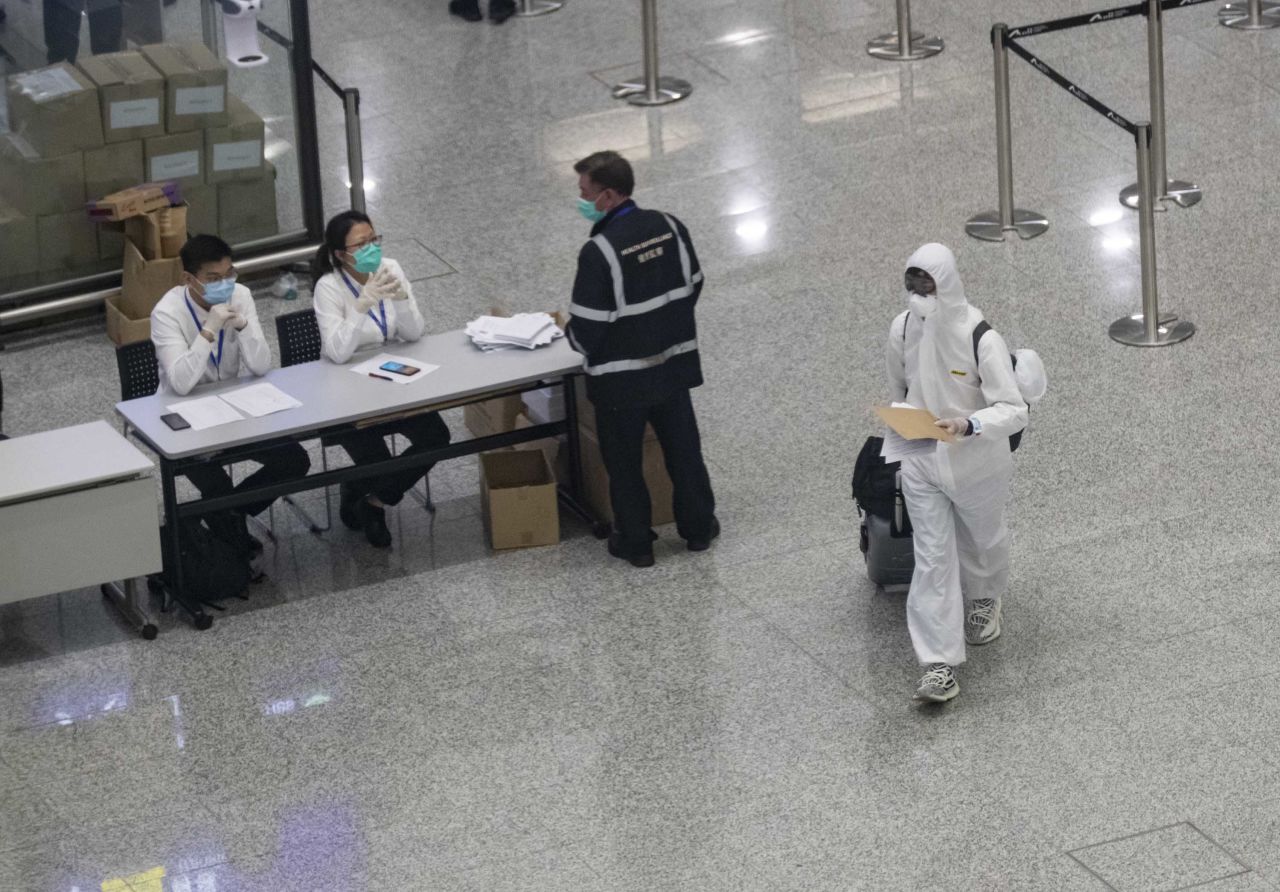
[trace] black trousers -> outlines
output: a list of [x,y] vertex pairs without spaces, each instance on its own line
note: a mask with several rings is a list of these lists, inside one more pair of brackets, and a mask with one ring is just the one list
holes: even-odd
[[[198,490],[204,498],[213,498],[256,487],[289,481],[305,476],[310,468],[310,457],[304,448],[296,442],[263,450],[244,458],[262,464],[260,468],[235,486],[222,465],[212,463],[191,468],[183,473]],[[267,509],[275,499],[271,498],[234,509],[247,515],[256,515]]]
[[[356,466],[389,459],[392,455],[384,437],[399,433],[412,443],[401,455],[410,455],[442,447],[448,444],[451,438],[449,430],[437,412],[421,414],[343,435],[339,441]],[[371,479],[353,482],[353,486],[364,490],[363,494],[371,494],[388,507],[398,504],[409,489],[429,472],[429,467],[425,469],[412,469]]]
[[651,500],[643,475],[643,444],[646,424],[651,424],[663,449],[665,464],[673,485],[673,508],[679,536],[686,539],[706,538],[710,535],[715,509],[715,501],[708,472],[702,455],[699,431],[689,391],[685,390],[657,405],[635,408],[597,407],[597,428],[603,460],[610,479],[610,494],[618,548],[627,554],[646,554],[652,550]]
[[[48,64],[61,61],[75,64],[79,49],[80,18],[85,6],[85,0],[43,0],[43,22]],[[123,14],[120,2],[92,1],[88,13],[91,49],[93,54],[117,52],[123,49]]]

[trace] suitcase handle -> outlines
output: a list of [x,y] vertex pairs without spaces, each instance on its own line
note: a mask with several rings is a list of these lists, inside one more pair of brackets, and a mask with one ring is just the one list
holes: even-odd
[[901,534],[904,524],[903,516],[904,504],[901,483],[901,472],[900,470],[895,473],[895,494],[894,507],[893,530],[895,534]]

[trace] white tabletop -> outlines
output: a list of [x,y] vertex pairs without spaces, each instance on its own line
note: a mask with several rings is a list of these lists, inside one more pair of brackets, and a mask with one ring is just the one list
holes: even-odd
[[23,501],[145,474],[153,469],[153,461],[104,421],[98,421],[0,441],[0,504]]
[[[563,338],[536,350],[504,350],[486,353],[476,348],[461,330],[426,337],[414,343],[395,342],[357,353],[346,366],[322,360],[272,370],[260,379],[242,379],[201,386],[185,397],[164,393],[119,403],[115,409],[167,458],[178,459],[427,406],[450,402],[581,371],[582,359]],[[302,403],[301,407],[205,429],[172,431],[159,417],[167,413],[166,405],[239,387],[256,380],[267,381]],[[401,385],[351,373],[350,366],[384,352],[440,366],[411,384]]]

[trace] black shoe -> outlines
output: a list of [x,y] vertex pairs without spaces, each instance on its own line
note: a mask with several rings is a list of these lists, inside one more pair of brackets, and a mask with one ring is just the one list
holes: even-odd
[[496,25],[500,25],[513,16],[516,12],[516,7],[514,3],[510,2],[498,2],[498,0],[491,0],[489,11],[489,18]]
[[479,9],[478,0],[450,0],[449,7],[449,12],[453,15],[460,17],[469,22],[478,22],[482,20],[483,16]]
[[352,484],[344,483],[340,485],[340,501],[339,514],[341,522],[350,530],[360,530],[364,527],[358,511],[358,503],[363,499],[363,493]]
[[392,538],[385,521],[385,509],[375,506],[365,500],[358,503],[358,510],[364,532],[369,543],[375,547],[382,548],[389,548],[392,543]]
[[611,556],[626,560],[634,567],[642,568],[654,567],[655,559],[652,551],[630,554],[623,551],[618,544],[616,537],[610,536],[608,543],[608,551]]
[[708,550],[712,541],[720,535],[721,529],[718,519],[713,518],[708,536],[704,538],[691,538],[687,540],[687,547],[689,551],[696,552],[700,552]]

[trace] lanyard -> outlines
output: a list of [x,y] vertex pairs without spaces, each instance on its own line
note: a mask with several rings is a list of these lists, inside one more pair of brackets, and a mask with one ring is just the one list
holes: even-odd
[[[223,352],[225,329],[220,329],[218,337],[218,345],[216,357],[211,353],[209,359],[216,367],[220,369],[220,364]],[[186,304],[199,331],[203,327],[189,298],[183,296]]]
[[[372,310],[368,310],[368,315],[378,326],[382,333],[384,341],[388,338],[388,326],[386,320],[385,304],[379,300],[378,307],[381,317],[375,316]],[[344,271],[340,271],[343,279],[355,299],[359,299],[359,292],[353,282],[349,279]]]

